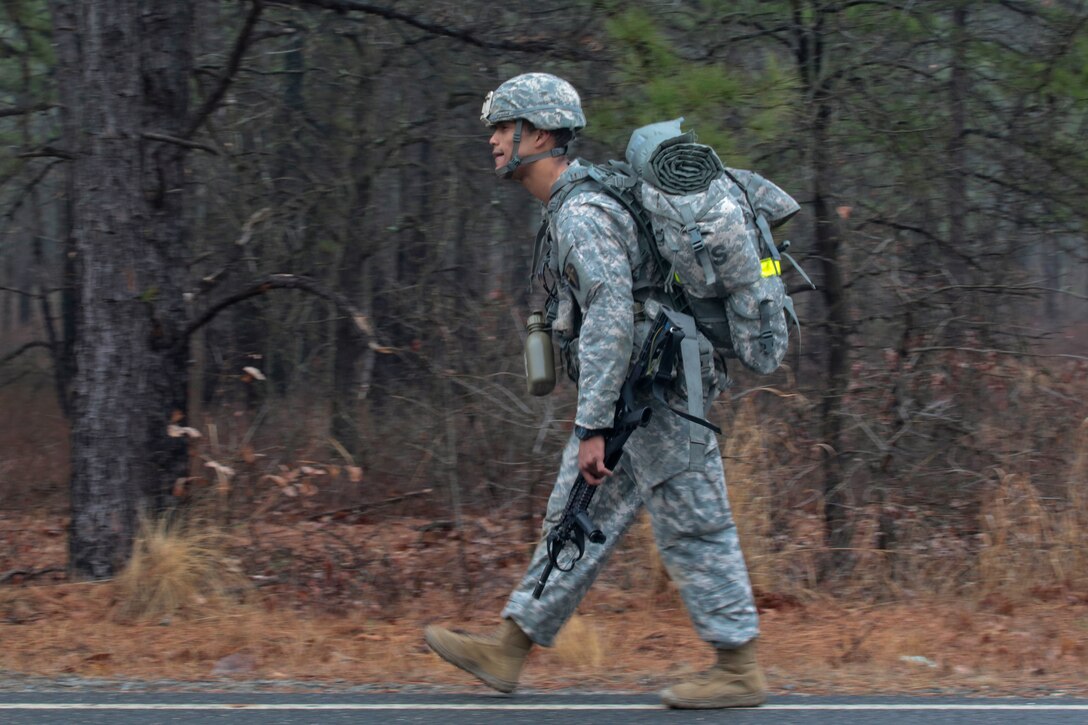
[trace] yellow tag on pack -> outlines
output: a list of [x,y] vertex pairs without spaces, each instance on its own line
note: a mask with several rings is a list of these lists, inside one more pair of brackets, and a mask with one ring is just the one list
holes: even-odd
[[781,265],[780,261],[772,258],[766,258],[761,260],[762,277],[779,276],[781,273]]

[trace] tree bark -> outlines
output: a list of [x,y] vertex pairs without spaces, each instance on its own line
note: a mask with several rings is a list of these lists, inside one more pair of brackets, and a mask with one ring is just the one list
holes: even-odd
[[180,137],[184,131],[188,102],[192,2],[147,3],[131,0],[85,3],[72,0],[52,0],[54,24],[72,52],[59,54],[58,77],[74,146],[71,210],[79,294],[72,430],[71,521],[69,543],[69,571],[75,576],[110,577],[127,561],[141,513],[162,508],[174,478],[185,475],[188,456],[184,438],[170,439],[166,427],[186,410],[185,364],[188,345],[177,343],[185,328],[182,288],[185,254],[182,216],[184,205],[183,147],[142,137],[145,131]]

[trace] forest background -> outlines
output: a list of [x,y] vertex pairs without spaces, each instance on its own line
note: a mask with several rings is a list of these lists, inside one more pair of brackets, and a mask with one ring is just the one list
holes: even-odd
[[[938,681],[975,689],[1047,681],[1083,686],[1088,654],[1088,322],[1088,247],[1085,240],[1088,116],[1088,6],[1075,0],[891,1],[560,0],[535,2],[294,0],[180,0],[169,3],[4,0],[0,19],[0,412],[0,599],[8,672],[378,678],[394,681],[442,681],[419,643],[418,624],[447,617],[494,619],[533,542],[575,404],[571,383],[544,400],[525,394],[521,356],[525,317],[540,301],[527,282],[539,206],[517,185],[495,179],[479,111],[485,93],[520,71],[556,72],[579,88],[589,121],[575,152],[596,162],[620,156],[634,126],[680,116],[733,167],[756,169],[798,198],[803,211],[781,231],[817,288],[786,272],[803,325],[781,370],[763,378],[731,366],[735,385],[715,408],[735,513],[762,610],[772,675],[814,686]],[[692,635],[641,523],[572,624],[547,677],[583,676],[612,661],[628,674],[600,683],[645,685],[699,664],[699,654],[661,669]]]

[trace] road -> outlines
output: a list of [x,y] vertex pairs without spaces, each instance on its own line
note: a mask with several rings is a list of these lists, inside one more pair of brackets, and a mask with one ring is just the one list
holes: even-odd
[[385,725],[391,723],[440,723],[444,725],[490,725],[514,721],[555,725],[585,725],[681,723],[719,723],[731,725],[805,725],[845,723],[860,725],[1081,725],[1088,721],[1088,700],[1062,699],[962,699],[886,697],[774,697],[762,708],[724,711],[669,711],[651,694],[537,694],[508,697],[496,695],[451,695],[223,694],[199,693],[123,694],[104,692],[32,693],[0,692],[0,721],[6,725],[85,724],[119,725],[223,723],[234,725],[297,725],[322,724]]

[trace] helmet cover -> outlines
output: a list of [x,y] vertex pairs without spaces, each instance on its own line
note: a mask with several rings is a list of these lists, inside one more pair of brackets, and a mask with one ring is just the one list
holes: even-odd
[[585,127],[586,120],[581,107],[579,94],[569,82],[549,73],[527,73],[512,77],[486,96],[481,113],[481,120],[490,127],[504,121],[523,119],[542,130],[568,129],[575,131]]

